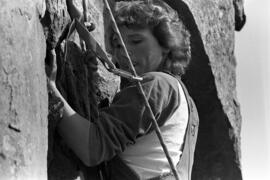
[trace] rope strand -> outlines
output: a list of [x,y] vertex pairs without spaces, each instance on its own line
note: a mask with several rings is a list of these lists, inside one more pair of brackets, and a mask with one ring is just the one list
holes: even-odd
[[[168,161],[171,169],[174,175],[176,180],[179,180],[179,176],[174,165],[170,156],[167,148],[165,144],[158,125],[151,108],[147,99],[144,93],[141,83],[138,81],[136,81],[136,84],[139,91],[142,96],[147,109],[149,112],[151,116],[151,119],[155,129],[155,131],[162,147]],[[104,0],[105,4],[105,6],[108,10],[112,20],[114,28],[119,37],[120,41],[121,44],[124,50],[126,56],[128,60],[128,64],[130,69],[131,69],[133,75],[136,76],[137,76],[137,74],[133,65],[131,59],[129,55],[126,47],[123,40],[120,32],[117,25],[113,15],[110,7],[107,0]]]

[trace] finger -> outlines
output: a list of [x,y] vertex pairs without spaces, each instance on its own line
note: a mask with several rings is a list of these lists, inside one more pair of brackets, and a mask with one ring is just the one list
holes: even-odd
[[58,70],[57,69],[56,56],[55,49],[51,49],[53,50],[50,50],[49,55],[50,60],[48,61],[50,61],[50,65],[52,69],[52,71]]
[[51,67],[55,64],[56,58],[55,50],[53,48],[52,50],[48,50],[47,53],[46,60],[46,64]]
[[45,71],[47,76],[49,76],[51,73],[51,68],[47,65],[45,65]]
[[91,58],[93,59],[86,59],[88,60],[88,64],[90,68],[94,69],[97,68],[98,64],[98,62],[95,57],[95,59]]

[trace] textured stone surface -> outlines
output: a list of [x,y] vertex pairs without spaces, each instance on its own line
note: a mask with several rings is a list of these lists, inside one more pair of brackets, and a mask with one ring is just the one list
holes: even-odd
[[[240,30],[243,26],[245,22],[245,18],[243,6],[243,1],[239,0],[230,1],[228,0],[220,0],[216,1],[210,0],[200,0],[196,1],[188,0],[181,1],[165,0],[178,10],[186,25],[191,32],[192,54],[192,61],[189,69],[183,79],[196,103],[199,112],[200,120],[200,127],[194,165],[193,179],[242,179],[240,164],[240,139],[241,119],[239,107],[236,95],[236,86],[235,73],[236,61],[234,55],[234,30]],[[106,21],[100,21],[100,17],[92,14],[92,20],[99,22],[98,27],[105,27],[101,25],[104,23],[106,28]],[[94,4],[93,13],[95,9],[102,9],[103,4],[98,1],[89,1]],[[105,42],[102,35],[105,29],[99,29],[97,36],[101,42]],[[107,77],[101,72],[106,72],[101,69],[100,78]],[[103,87],[103,93],[110,86]]]
[[47,179],[47,172],[46,168],[47,164],[47,98],[46,81],[44,68],[45,48],[45,40],[42,27],[38,18],[43,15],[45,10],[44,2],[41,0],[32,1],[28,0],[25,1],[21,0],[16,1],[2,0],[0,2],[0,93],[1,91],[0,100],[0,179],[6,180],[15,179]]
[[[44,31],[48,49],[54,47],[65,27],[70,21],[66,8],[65,0],[46,0],[47,9],[45,14],[45,1],[40,0],[32,1],[28,0],[24,1],[20,0],[15,2],[6,0],[1,0],[0,5],[0,93],[0,179],[25,179],[29,178],[40,179],[47,179],[46,167],[47,137],[47,105],[46,82],[44,70],[45,41],[38,17],[45,16],[41,20]],[[235,180],[242,179],[240,164],[240,141],[241,119],[238,101],[236,95],[236,86],[235,75],[236,61],[234,55],[234,30],[240,30],[246,22],[242,0],[185,0],[172,7],[179,9],[180,15],[191,32],[192,50],[192,61],[184,80],[198,108],[200,119],[200,126],[194,164],[193,179],[203,180],[214,179]],[[87,88],[80,95],[80,88],[76,89],[79,77],[84,78],[82,82],[88,82],[87,75],[87,63],[76,58],[84,56],[79,43],[77,35],[69,44],[69,52],[68,59],[70,71],[62,71],[62,75],[58,75],[58,82],[64,95],[73,106],[85,117],[89,117],[89,111],[90,102],[84,97],[88,97]],[[64,146],[54,145],[62,143],[51,128],[49,132],[48,171],[48,179],[75,179],[79,176],[77,170],[80,164],[76,158]],[[103,3],[99,0],[88,0],[88,16],[98,27],[93,33],[102,46],[106,46],[106,36],[108,21],[107,13],[103,9]],[[108,73],[100,64],[96,82],[98,86],[99,99],[111,98],[117,89],[118,79]],[[57,49],[58,60],[63,63],[63,43]],[[76,4],[82,11],[81,0],[76,0]],[[164,0],[170,3],[177,2],[174,0]],[[69,87],[74,88],[69,93]],[[54,140],[60,141],[54,144]],[[95,172],[94,168],[89,172]]]
[[[58,87],[71,106],[80,114],[90,120],[90,114],[93,110],[91,104],[93,101],[91,94],[92,89],[91,84],[91,78],[89,78],[88,61],[84,59],[85,55],[81,48],[77,33],[74,33],[67,44],[68,48],[66,62],[64,59],[64,48],[65,40],[58,46],[56,48],[58,67],[57,83]],[[87,176],[91,177],[91,179],[96,178],[98,174],[95,168],[85,168],[81,163],[64,144],[54,131],[52,123],[56,121],[50,119],[48,162],[48,175],[49,179],[76,179],[79,175],[78,168],[88,172]],[[47,42],[47,48],[49,49],[55,46],[64,29],[70,20],[65,1],[66,0],[58,1],[47,0],[46,3],[47,8],[45,16],[42,20],[43,25]],[[102,1],[98,0],[87,0],[88,13],[87,16],[89,21],[93,22],[96,26],[96,28],[92,33],[98,42],[105,48],[105,39],[106,35],[105,31],[108,23],[104,23],[104,21],[108,20],[108,16],[103,12],[104,7]],[[97,89],[98,102],[104,99],[108,99],[110,101],[118,88],[119,78],[115,77],[105,69],[101,63],[99,62],[98,71],[94,78],[94,85]],[[83,10],[81,0],[74,0],[75,4],[82,13]]]
[[[67,11],[65,0],[56,1],[50,0],[46,0],[46,5],[47,9],[46,10],[45,17],[41,20],[44,28],[47,44],[49,49],[55,46],[58,40],[67,24],[71,21],[69,15]],[[96,26],[96,29],[91,33],[104,49],[106,48],[106,43],[105,43],[107,35],[106,31],[108,27],[108,23],[107,22],[109,18],[107,13],[104,10],[104,6],[102,1],[98,0],[89,0],[85,2],[87,2],[88,12],[87,16],[89,21],[93,22]],[[111,98],[111,95],[115,93],[115,89],[117,88],[117,84],[119,83],[119,79],[114,76],[110,73],[99,63],[98,77],[97,79],[100,92],[99,94],[102,99],[107,98]],[[76,43],[79,48],[81,46],[78,39],[78,35],[76,33],[69,39]],[[75,4],[79,10],[83,11],[82,4],[82,0],[74,0]],[[64,43],[61,43],[62,47],[64,46]]]
[[244,0],[233,0],[234,9],[235,15],[235,29],[236,31],[240,31],[243,27],[244,26],[246,21],[246,17],[244,9]]
[[[200,119],[200,124],[192,177],[197,180],[220,179],[233,180],[242,179],[240,164],[240,139],[241,119],[239,106],[236,95],[236,79],[235,75],[236,61],[234,55],[234,40],[235,20],[235,8],[241,6],[240,2],[236,7],[231,0],[200,0],[196,1],[188,0],[184,0],[181,6],[178,7],[180,14],[191,33],[192,53],[192,62],[184,78],[184,80],[198,108]],[[168,2],[173,3],[173,0],[164,0]]]

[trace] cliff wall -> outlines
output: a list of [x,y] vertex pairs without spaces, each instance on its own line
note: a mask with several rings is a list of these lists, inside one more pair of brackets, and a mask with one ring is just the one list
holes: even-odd
[[45,13],[45,4],[42,0],[30,1],[17,0],[17,1],[1,0],[0,5],[0,94],[0,179],[47,179],[47,142],[48,144],[47,116],[48,112],[47,103],[48,102],[44,61],[46,45],[42,26],[39,18]]
[[[79,175],[78,169],[81,165],[74,155],[62,144],[61,140],[53,130],[53,120],[49,118],[49,125],[47,120],[48,110],[48,100],[44,67],[44,61],[47,49],[55,47],[65,28],[71,22],[67,10],[65,0],[59,0],[15,1],[2,0],[0,4],[0,93],[0,179],[25,179],[29,178],[40,179],[76,179]],[[197,106],[200,118],[200,125],[192,178],[198,180],[219,179],[230,180],[242,179],[240,160],[241,155],[240,146],[241,117],[236,92],[236,79],[235,75],[236,61],[234,54],[234,31],[242,28],[245,22],[245,17],[242,0],[186,0],[182,1],[164,0],[176,9],[191,33],[192,63],[183,79]],[[75,57],[83,57],[84,54],[80,47],[76,32],[69,43],[68,60],[68,71],[62,71],[58,77],[58,84],[64,95],[77,111],[88,117],[89,113],[85,109],[89,108],[91,103],[86,97],[91,89],[80,88],[80,84],[89,82],[87,76],[87,68]],[[104,48],[107,44],[107,27],[109,18],[102,0],[87,0],[88,18],[95,23],[97,28],[92,33]],[[119,79],[106,71],[103,66],[99,64],[98,76],[94,77],[98,88],[98,101],[106,99],[110,100],[117,90],[119,83]],[[64,42],[56,48],[58,61],[63,64]],[[76,5],[82,10],[81,0],[76,0]],[[67,72],[73,72],[72,76],[68,76]],[[95,168],[88,171],[95,172]]]

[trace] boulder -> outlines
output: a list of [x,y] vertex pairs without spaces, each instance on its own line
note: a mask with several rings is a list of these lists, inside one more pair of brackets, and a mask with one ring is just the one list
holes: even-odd
[[[47,121],[48,109],[48,101],[44,63],[46,49],[56,48],[59,68],[57,83],[58,87],[71,105],[84,116],[90,120],[91,111],[91,94],[95,87],[96,102],[98,103],[105,99],[109,103],[119,87],[119,78],[109,73],[99,62],[98,74],[90,77],[84,50],[75,32],[68,43],[65,39],[57,45],[58,40],[65,34],[65,29],[71,20],[67,12],[65,0],[48,0],[24,1],[20,0],[15,2],[6,0],[1,0],[0,5],[0,93],[0,179],[67,179],[79,179],[79,170],[91,172],[88,174],[92,179],[98,176],[96,169],[86,169],[65,145],[55,131],[54,117],[49,116]],[[228,180],[232,179],[237,180],[242,178],[240,159],[241,155],[240,146],[241,114],[236,92],[236,60],[234,54],[234,32],[242,29],[246,19],[243,6],[243,0],[199,0],[195,1],[189,0],[178,1],[172,0],[164,0],[175,8],[191,33],[191,40],[192,60],[189,68],[183,80],[195,102],[199,112],[200,120],[200,125],[193,169],[192,178],[196,180],[221,179]],[[108,25],[109,19],[108,14],[104,9],[103,1],[97,0],[87,0],[88,19],[95,23],[97,27],[93,34],[105,50],[108,46]],[[64,59],[64,43],[68,46],[68,59]],[[76,0],[76,4],[82,12],[82,0]],[[113,5],[113,0],[109,2]]]
[[241,120],[240,109],[236,94],[236,60],[234,54],[234,31],[242,28],[245,22],[245,17],[242,1],[238,1],[220,0],[216,1],[210,0],[197,0],[199,1],[186,0],[182,1],[164,0],[175,8],[191,33],[191,39],[192,61],[183,79],[188,89],[196,104],[199,113],[200,123],[192,176],[192,179],[204,180],[213,179],[222,179],[235,180],[242,179],[240,160],[241,151],[240,150],[240,140]]
[[[41,21],[43,25],[44,30],[47,43],[47,50],[54,48],[56,49],[58,70],[57,79],[57,85],[59,89],[72,108],[81,115],[87,119],[91,120],[91,114],[95,114],[95,109],[92,103],[105,104],[100,101],[107,103],[110,102],[117,91],[120,83],[120,79],[107,71],[103,65],[99,62],[97,73],[93,75],[88,67],[89,62],[92,59],[86,59],[86,53],[84,47],[81,43],[76,30],[69,39],[64,38],[70,24],[71,20],[67,11],[66,0],[58,1],[47,0],[46,5],[47,9],[44,17]],[[60,118],[53,116],[49,116],[49,140],[48,163],[48,175],[49,179],[74,179],[78,178],[81,171],[83,171],[83,174],[91,179],[98,178],[97,168],[86,168],[78,158],[68,148],[56,132],[54,123]],[[104,49],[106,48],[106,30],[108,26],[107,20],[109,19],[104,10],[103,2],[98,0],[91,0],[86,2],[88,21],[95,23],[96,29],[91,33]],[[82,13],[83,11],[82,0],[77,0],[73,2]],[[64,53],[66,53],[66,60]]]
[[21,0],[15,1],[1,0],[0,5],[0,93],[1,91],[0,100],[0,179],[47,179],[47,155],[48,143],[47,138],[48,134],[47,129],[48,98],[47,96],[46,79],[44,63],[46,45],[42,27],[39,18],[43,16],[45,11],[45,1],[41,0],[31,1],[29,0],[25,1]]
[[[200,120],[200,126],[193,170],[193,179],[242,179],[240,164],[240,140],[241,118],[239,106],[236,94],[236,79],[235,74],[236,62],[234,54],[234,31],[242,28],[245,23],[245,17],[243,5],[243,1],[239,0],[230,1],[228,0],[223,1],[203,0],[194,1],[188,0],[181,1],[165,0],[169,5],[176,9],[191,33],[192,60],[189,68],[183,80],[187,86],[191,95],[195,101],[199,112]],[[95,7],[89,10],[93,13],[95,9],[101,10],[103,5],[94,0]],[[107,31],[100,30],[101,41],[105,42],[105,47],[107,42],[103,40],[102,33]],[[106,27],[106,21],[103,21],[103,26],[100,27]],[[107,75],[100,74],[103,79]],[[100,19],[96,17],[92,20]]]

